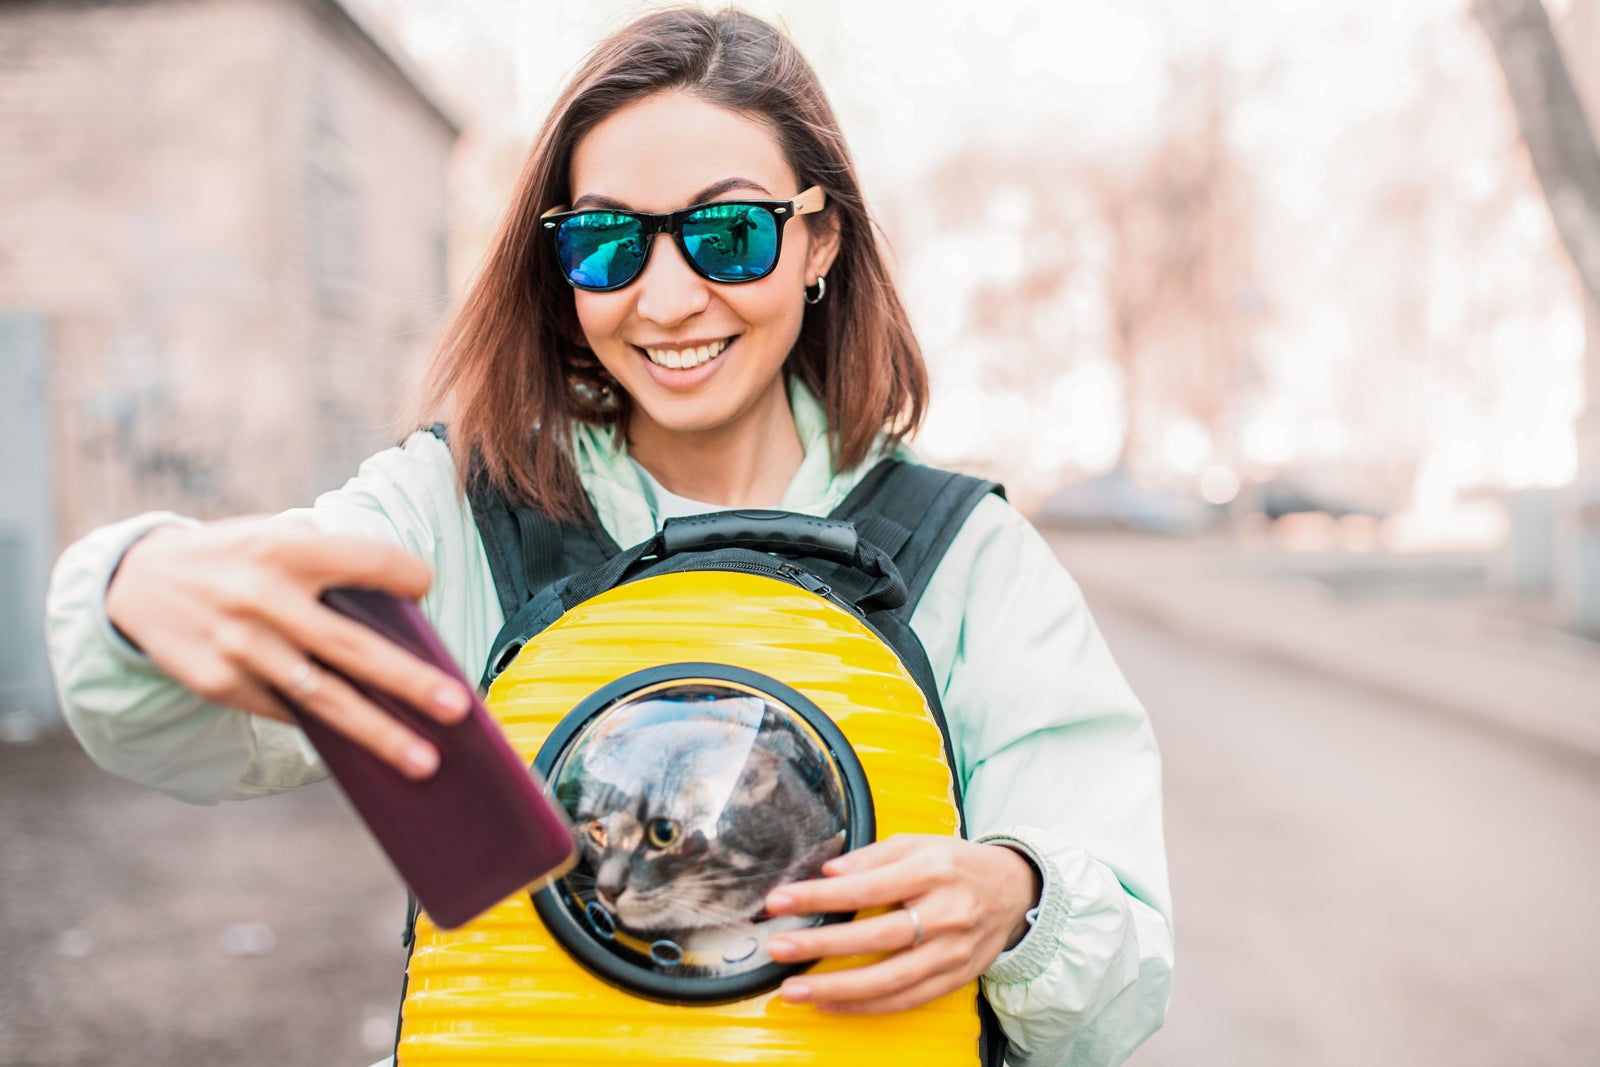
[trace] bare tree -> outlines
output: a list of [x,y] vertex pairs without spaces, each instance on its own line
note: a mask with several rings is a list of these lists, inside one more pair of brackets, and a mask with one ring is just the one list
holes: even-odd
[[1126,429],[1119,466],[1129,467],[1146,442],[1140,413],[1142,396],[1155,396],[1169,412],[1182,411],[1214,434],[1223,428],[1239,374],[1250,362],[1251,313],[1242,307],[1257,290],[1253,281],[1253,222],[1248,174],[1235,158],[1226,132],[1234,93],[1224,85],[1219,59],[1212,54],[1200,65],[1173,63],[1174,100],[1150,150],[1134,171],[1089,182],[1111,245],[1104,287],[1112,321],[1111,352],[1126,381]]
[[1484,28],[1500,64],[1521,131],[1561,241],[1575,265],[1582,286],[1591,301],[1600,307],[1600,151],[1555,37],[1548,16],[1540,0],[1473,0],[1472,9]]
[[1118,151],[1102,155],[1074,144],[1070,135],[1037,138],[1021,145],[971,143],[926,177],[913,198],[922,229],[936,231],[974,259],[949,287],[962,304],[962,340],[983,357],[985,386],[1024,395],[1043,416],[1050,382],[1095,356],[1112,362],[1122,381],[1122,437],[1116,464],[1129,470],[1151,459],[1164,421],[1184,416],[1210,431],[1224,457],[1235,450],[1230,435],[1241,382],[1252,381],[1254,336],[1266,302],[1254,276],[1255,208],[1251,178],[1228,133],[1239,92],[1219,55],[1207,55],[1171,62],[1172,99],[1159,120]]

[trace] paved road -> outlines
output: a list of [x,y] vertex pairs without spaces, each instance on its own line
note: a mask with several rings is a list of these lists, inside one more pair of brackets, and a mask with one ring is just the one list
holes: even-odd
[[208,808],[192,807],[113,778],[93,766],[69,738],[59,737],[28,745],[0,744],[0,1009],[0,1067],[96,1067],[141,1064],[181,1067],[324,1065],[358,1067],[374,1061],[391,1040],[403,958],[399,942],[405,899],[385,860],[327,782],[280,797]]
[[1134,1067],[1326,1067],[1382,1064],[1465,1067],[1600,1065],[1600,780],[1578,763],[1339,684],[1190,646],[1113,613],[1101,612],[1101,623],[1120,662],[1153,714],[1166,763],[1169,852],[1178,911],[1178,985],[1168,1027],[1133,1058]]

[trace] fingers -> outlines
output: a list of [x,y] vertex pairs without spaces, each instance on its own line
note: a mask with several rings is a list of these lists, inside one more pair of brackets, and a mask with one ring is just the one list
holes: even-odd
[[318,591],[333,585],[349,585],[383,590],[407,598],[416,599],[426,594],[433,576],[425,563],[397,547],[368,539],[320,534],[297,525],[284,524],[276,536],[262,540],[255,549],[260,560],[306,582]]
[[325,606],[315,598],[327,587],[348,585],[384,590],[408,599],[424,593],[432,580],[426,564],[395,547],[368,540],[319,534],[299,522],[283,521],[267,536],[244,527],[241,532],[250,538],[248,554],[259,566],[240,570],[226,592],[226,609],[235,616],[256,620],[283,634],[290,642],[343,673],[389,693],[442,723],[455,723],[468,715],[472,696],[457,678],[397,646],[393,641]]
[[284,633],[303,648],[315,650],[317,658],[344,673],[384,690],[442,723],[455,723],[467,716],[472,698],[459,680],[447,672],[416,657],[378,633],[314,601],[308,601],[291,589],[277,591],[267,609]]
[[931,839],[923,835],[899,835],[829,861],[823,868],[828,877],[780,886],[767,896],[766,907],[773,915],[860,911],[865,908],[898,904],[953,881],[959,873],[949,852],[926,847]]
[[426,777],[438,764],[438,752],[342,679],[325,672],[312,687],[303,673],[307,664],[316,659],[447,724],[468,715],[472,693],[459,679],[319,602],[323,590],[335,586],[361,586],[409,598],[424,594],[432,580],[428,566],[396,547],[363,539],[322,534],[301,517],[245,519],[157,530],[128,551],[106,596],[107,617],[172,678],[208,700],[278,720],[293,721],[284,694],[293,694],[299,707],[414,777]]
[[254,677],[268,680],[275,693],[255,681],[244,683],[228,702],[245,709],[281,718],[288,716],[287,696],[303,713],[317,717],[332,729],[363,746],[412,779],[426,778],[438,768],[439,755],[433,746],[367,700],[339,675],[314,667],[315,673],[306,672],[307,661],[301,652],[265,627],[257,629],[247,649],[240,652],[240,665]]
[[910,948],[915,942],[915,929],[904,909],[895,909],[882,914],[849,922],[832,924],[783,934],[769,944],[768,951],[772,958],[781,962],[814,960],[824,958],[885,953]]
[[438,768],[439,756],[436,748],[368,701],[338,675],[324,672],[323,679],[316,691],[296,702],[306,713],[314,715],[333,729],[372,752],[410,778],[420,780],[431,776]]
[[948,950],[929,944],[910,951],[901,952],[868,966],[823,973],[811,972],[785,980],[781,988],[783,998],[793,1003],[812,1003],[825,1010],[851,1014],[896,1011],[917,1006],[964,985],[975,977],[960,965],[963,961]]
[[769,944],[769,954],[783,962],[870,955],[877,957],[862,966],[792,977],[782,987],[784,998],[847,1014],[899,1011],[929,1001],[973,980],[1003,951],[1011,917],[1028,907],[1010,888],[1016,877],[987,850],[997,847],[932,835],[898,835],[830,861],[823,868],[827,877],[778,887],[767,898],[767,908],[774,913],[814,914],[891,907],[889,911],[844,922],[783,933]]

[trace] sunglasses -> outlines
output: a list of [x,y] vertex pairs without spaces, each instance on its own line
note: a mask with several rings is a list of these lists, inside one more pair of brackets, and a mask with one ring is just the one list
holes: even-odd
[[693,271],[712,281],[733,284],[756,281],[770,274],[779,260],[785,223],[792,217],[821,211],[826,197],[820,186],[813,186],[791,200],[718,200],[662,214],[608,208],[568,211],[563,207],[552,208],[540,217],[544,229],[551,236],[560,268],[572,288],[602,293],[625,287],[642,274],[657,234],[669,233]]

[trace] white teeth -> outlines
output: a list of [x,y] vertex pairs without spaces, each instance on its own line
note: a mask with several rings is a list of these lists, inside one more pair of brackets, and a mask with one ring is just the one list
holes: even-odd
[[719,355],[726,347],[729,341],[723,340],[697,347],[686,349],[660,349],[648,348],[644,349],[647,356],[653,363],[673,369],[688,369],[696,367]]

